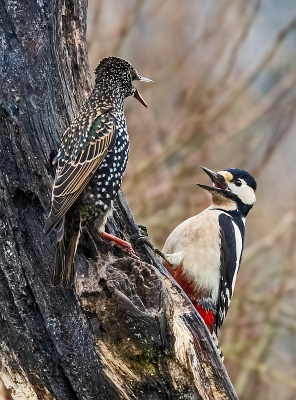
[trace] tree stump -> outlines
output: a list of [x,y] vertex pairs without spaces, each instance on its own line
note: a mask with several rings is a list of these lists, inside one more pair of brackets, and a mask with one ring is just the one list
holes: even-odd
[[0,124],[0,317],[0,377],[15,399],[97,400],[102,399],[237,399],[236,395],[207,329],[185,294],[146,245],[137,242],[140,232],[121,192],[116,200],[113,216],[108,219],[107,230],[131,242],[141,260],[135,260],[95,237],[91,225],[83,233],[75,260],[77,275],[76,288],[68,289],[52,286],[50,279],[54,261],[55,237],[51,236],[43,245],[41,240],[45,219],[49,211],[54,169],[50,163],[57,152],[59,138],[91,90],[86,43],[86,0],[52,0],[30,1],[0,0],[0,10],[2,46],[0,56],[1,71]]

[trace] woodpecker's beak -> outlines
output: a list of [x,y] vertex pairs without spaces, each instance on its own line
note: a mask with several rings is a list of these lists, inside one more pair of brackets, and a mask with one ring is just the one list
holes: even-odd
[[134,92],[134,97],[147,108],[147,105],[143,98],[140,94],[136,88]]
[[222,192],[228,190],[229,190],[224,177],[221,175],[204,167],[201,167],[209,176],[211,179],[214,185],[215,186],[209,186],[200,184],[196,184],[200,187],[211,192]]

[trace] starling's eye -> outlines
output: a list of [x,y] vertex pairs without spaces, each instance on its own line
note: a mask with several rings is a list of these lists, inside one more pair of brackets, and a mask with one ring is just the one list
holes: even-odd
[[234,182],[237,187],[239,187],[243,184],[242,183],[239,179]]

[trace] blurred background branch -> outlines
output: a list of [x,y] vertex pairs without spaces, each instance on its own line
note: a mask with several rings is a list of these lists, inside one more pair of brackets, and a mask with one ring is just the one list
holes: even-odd
[[295,202],[296,180],[295,169],[296,93],[295,86],[296,76],[295,61],[296,17],[295,4],[290,0],[237,0],[208,1],[194,0],[179,1],[133,0],[89,0],[88,42],[90,66],[93,70],[101,58],[110,55],[118,55],[131,61],[141,74],[155,80],[154,85],[136,85],[148,104],[148,109],[143,108],[131,99],[127,100],[126,114],[131,141],[131,154],[123,185],[123,189],[137,222],[147,226],[152,241],[161,248],[168,234],[183,220],[201,211],[209,205],[210,199],[206,193],[196,187],[197,182],[206,183],[207,179],[200,169],[200,164],[215,170],[233,166],[249,170],[258,182],[257,201],[247,220],[246,243],[243,261],[229,313],[221,333],[221,340],[227,369],[241,399],[291,400],[295,398],[296,354],[296,319],[295,224]]

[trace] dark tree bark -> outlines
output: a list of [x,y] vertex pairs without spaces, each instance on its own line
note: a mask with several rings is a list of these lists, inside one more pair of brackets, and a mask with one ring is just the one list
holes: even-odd
[[50,280],[54,259],[55,238],[51,237],[42,245],[41,238],[45,219],[49,211],[51,190],[54,173],[51,160],[58,150],[59,138],[91,90],[86,44],[86,0],[0,0],[1,38],[0,139],[0,377],[18,399],[96,400],[103,399],[237,399],[236,395],[207,329],[185,295],[146,245],[136,244],[139,230],[121,192],[116,200],[114,215],[108,221],[107,230],[131,241],[141,260],[135,260],[95,238],[91,226],[83,233],[75,262],[77,277],[75,290],[53,287]]

